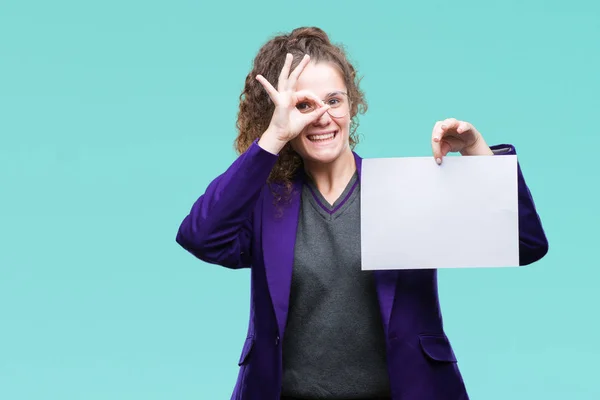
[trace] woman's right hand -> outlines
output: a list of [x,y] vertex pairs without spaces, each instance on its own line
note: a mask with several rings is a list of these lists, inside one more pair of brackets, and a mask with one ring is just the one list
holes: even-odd
[[[269,126],[259,141],[260,146],[271,153],[278,154],[286,144],[300,134],[305,127],[319,118],[330,108],[313,93],[306,91],[296,91],[298,78],[310,60],[308,53],[290,75],[291,66],[293,59],[292,55],[288,53],[278,81],[278,88],[276,89],[260,74],[256,78],[263,86],[275,105],[275,109]],[[297,105],[302,102],[307,102],[318,105],[313,111],[308,113],[303,113],[298,110]]]

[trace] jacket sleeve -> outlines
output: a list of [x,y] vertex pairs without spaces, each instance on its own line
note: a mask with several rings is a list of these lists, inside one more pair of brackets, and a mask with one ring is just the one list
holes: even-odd
[[[549,248],[548,242],[539,216],[536,209],[531,193],[526,183],[519,164],[517,164],[518,196],[519,241],[519,251],[520,265],[527,265],[537,261],[544,257],[547,253]],[[506,144],[490,146],[495,155],[516,155],[516,151],[513,145]]]
[[194,203],[189,213],[181,223],[176,236],[177,243],[200,260],[232,269],[250,267],[252,236],[252,218],[254,209],[263,188],[278,157],[262,149],[255,141],[246,152],[240,155],[226,171],[211,182],[205,191]]

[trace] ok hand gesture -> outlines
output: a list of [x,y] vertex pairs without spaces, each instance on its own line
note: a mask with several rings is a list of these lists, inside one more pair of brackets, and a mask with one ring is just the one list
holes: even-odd
[[[256,78],[262,85],[275,105],[275,109],[269,127],[259,141],[259,145],[269,151],[276,154],[284,147],[286,143],[295,138],[306,126],[320,118],[329,108],[320,98],[310,91],[296,91],[298,78],[310,60],[309,55],[305,55],[299,65],[290,73],[293,58],[291,54],[287,54],[285,62],[279,77],[277,90],[260,74]],[[315,109],[308,113],[302,113],[297,109],[297,105],[302,102],[308,102],[316,105]]]

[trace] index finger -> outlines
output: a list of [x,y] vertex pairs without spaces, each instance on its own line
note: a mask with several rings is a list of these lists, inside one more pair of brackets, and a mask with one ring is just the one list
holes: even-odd
[[286,84],[288,79],[291,66],[293,59],[293,57],[291,53],[287,53],[284,65],[282,68],[278,81],[278,86],[277,91],[281,91],[287,86]]
[[441,137],[441,128],[442,122],[436,122],[433,129],[432,136],[432,140],[431,142],[433,155],[435,160],[438,165],[442,163]]
[[268,80],[261,75],[257,75],[256,78],[262,85],[271,99],[276,105],[277,103],[277,97],[278,93],[276,89],[272,86]]
[[302,90],[295,93],[296,94],[297,102],[300,102],[301,100],[305,100],[309,99],[314,101],[314,102],[320,106],[324,106],[324,103],[317,95],[310,91],[306,90]]
[[434,126],[432,133],[432,138],[431,142],[433,155],[437,164],[441,165],[443,159],[451,150],[451,146],[444,138],[444,128],[448,120],[444,121],[438,121]]

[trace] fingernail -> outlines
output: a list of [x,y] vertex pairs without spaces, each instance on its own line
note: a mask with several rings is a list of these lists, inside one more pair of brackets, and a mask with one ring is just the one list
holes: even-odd
[[442,125],[441,127],[442,129],[446,129],[448,127],[446,125]]
[[436,158],[436,163],[439,165],[441,165],[441,161],[442,162],[441,158]]
[[437,142],[439,142],[440,138],[436,136],[435,138],[434,136],[434,141]]

